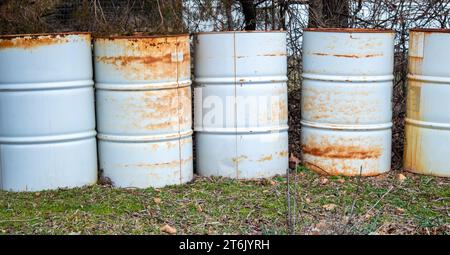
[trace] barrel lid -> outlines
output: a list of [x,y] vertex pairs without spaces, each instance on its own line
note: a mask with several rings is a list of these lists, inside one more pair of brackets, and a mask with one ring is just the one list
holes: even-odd
[[182,33],[184,34],[166,34],[168,35],[156,34],[149,35],[143,34],[123,35],[102,35],[94,36],[94,40],[97,39],[107,39],[111,40],[118,39],[134,39],[159,38],[178,37],[187,37],[190,35],[186,33]]
[[229,30],[231,31],[218,31],[204,32],[200,32],[194,33],[198,35],[205,34],[224,34],[241,33],[286,33],[286,31],[284,30],[243,30],[235,31]]
[[54,37],[58,36],[75,35],[91,35],[91,32],[58,32],[56,33],[40,33],[20,34],[14,34],[0,35],[0,39],[7,39],[5,40],[11,39],[27,37],[37,38],[40,37]]
[[412,32],[421,32],[438,33],[450,33],[450,29],[436,28],[413,28],[409,30]]
[[395,31],[391,29],[377,28],[305,28],[304,31],[311,32],[326,32],[345,33],[394,33]]

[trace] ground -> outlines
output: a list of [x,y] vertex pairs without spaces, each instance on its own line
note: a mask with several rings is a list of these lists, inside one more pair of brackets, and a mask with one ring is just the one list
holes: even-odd
[[229,179],[196,177],[194,181],[186,185],[168,187],[160,189],[118,189],[100,185],[78,189],[24,193],[0,192],[0,234],[157,234],[175,232],[179,234],[376,234],[450,234],[450,179],[416,175],[396,170],[382,176],[365,178],[331,177],[320,176],[303,167],[299,167],[289,175],[289,193],[287,176],[257,181],[238,181]]

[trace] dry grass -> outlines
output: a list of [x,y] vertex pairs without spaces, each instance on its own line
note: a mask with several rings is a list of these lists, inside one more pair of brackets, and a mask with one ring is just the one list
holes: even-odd
[[441,178],[414,175],[403,173],[407,178],[402,184],[396,179],[397,171],[379,177],[363,178],[360,183],[357,178],[332,177],[324,178],[300,166],[290,177],[292,205],[296,204],[296,210],[291,209],[291,216],[296,216],[296,221],[291,233],[288,229],[286,194],[287,186],[286,177],[276,177],[270,180],[254,181],[239,181],[217,178],[199,178],[187,185],[167,187],[159,190],[151,189],[142,190],[120,189],[97,185],[80,189],[49,191],[34,193],[0,193],[0,233],[13,234],[159,234],[161,227],[167,224],[177,229],[177,234],[286,234],[290,233],[303,234],[450,234],[449,200],[450,196],[450,180]]

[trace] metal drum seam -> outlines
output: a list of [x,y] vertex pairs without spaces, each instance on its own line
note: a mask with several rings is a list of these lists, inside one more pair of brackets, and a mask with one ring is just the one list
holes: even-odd
[[[237,119],[237,99],[236,101],[237,95],[237,63],[236,42],[236,33],[233,33],[233,59],[234,79],[234,98],[235,96],[234,105],[234,115],[235,141],[235,157],[238,158],[238,140]],[[236,178],[240,179],[239,178],[239,161],[237,160],[235,161],[236,173]]]
[[181,88],[190,86],[192,82],[189,80],[185,80],[183,81],[178,82],[152,83],[142,83],[130,84],[124,85],[120,83],[96,83],[95,87],[99,90],[126,91],[130,91],[153,90],[161,90],[175,88]]
[[392,122],[380,124],[360,124],[356,125],[346,124],[328,124],[313,122],[301,120],[301,125],[303,125],[309,127],[324,129],[346,130],[376,130],[389,129],[391,128],[393,124]]
[[0,137],[0,142],[3,143],[17,144],[36,143],[45,143],[58,142],[76,140],[81,140],[91,138],[96,136],[97,132],[95,131],[89,131],[85,132],[81,132],[61,135],[38,136],[18,137]]
[[93,80],[76,80],[76,81],[54,82],[31,83],[9,84],[11,83],[5,84],[0,83],[0,91],[11,91],[32,90],[42,90],[65,89],[78,88],[87,87],[91,87],[95,84]]
[[[408,74],[407,77],[410,80],[412,80],[425,82],[438,83],[444,85],[449,85],[450,83],[450,78],[446,77],[432,76],[418,75],[412,74]],[[419,84],[417,85],[412,84],[414,85],[411,86],[420,86]]]
[[[181,129],[180,110],[180,93],[178,88],[177,90],[177,107],[178,127],[178,135],[180,138],[181,134]],[[179,178],[181,184],[182,182],[182,164],[181,145],[181,139],[178,139],[178,146],[179,166]],[[179,69],[178,64],[177,62],[176,69],[176,77],[177,83],[179,86]],[[179,54],[179,50],[178,48],[179,44],[178,43],[178,38],[177,40],[176,49],[177,55]]]
[[285,76],[269,76],[247,77],[243,77],[245,76],[240,77],[235,75],[234,78],[221,77],[217,78],[195,78],[195,83],[205,83],[209,85],[210,84],[230,84],[251,83],[267,83],[267,81],[271,81],[272,83],[281,82],[287,82],[288,78]]
[[258,133],[262,133],[279,132],[286,131],[290,128],[286,125],[282,125],[284,126],[276,126],[269,128],[260,127],[244,128],[210,128],[198,127],[194,128],[195,131],[201,133],[232,133],[241,134]]
[[168,140],[187,137],[193,134],[193,130],[188,130],[190,131],[166,134],[160,135],[146,135],[126,136],[114,135],[98,134],[97,137],[100,140],[110,141],[129,142],[144,142],[153,141]]
[[376,82],[391,81],[395,78],[394,77],[393,75],[389,75],[369,76],[351,76],[327,75],[317,74],[307,73],[303,73],[302,76],[304,79],[315,80],[323,81],[342,82]]
[[443,129],[450,129],[450,123],[441,123],[422,121],[416,120],[409,118],[405,118],[405,122],[412,125],[416,126],[432,128]]

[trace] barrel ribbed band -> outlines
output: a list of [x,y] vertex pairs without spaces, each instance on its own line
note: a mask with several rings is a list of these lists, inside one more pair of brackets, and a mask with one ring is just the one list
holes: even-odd
[[0,91],[11,91],[32,90],[41,90],[64,89],[69,89],[85,87],[92,87],[94,83],[93,80],[76,80],[74,81],[52,82],[30,83],[20,83],[16,84],[10,83],[0,83]]
[[283,75],[284,76],[270,76],[240,77],[239,76],[235,77],[231,76],[232,77],[199,77],[194,80],[198,84],[207,84],[205,85],[214,84],[223,84],[256,83],[270,83],[285,82],[288,80],[287,76]]
[[187,131],[170,133],[166,134],[150,135],[113,135],[98,133],[97,137],[99,140],[115,142],[137,142],[135,143],[144,142],[161,141],[166,140],[170,140],[182,138],[191,136],[193,133],[192,129]]
[[91,130],[93,131],[90,131],[74,133],[58,135],[38,136],[33,136],[11,137],[1,137],[0,135],[0,143],[22,144],[41,143],[61,142],[75,140],[80,140],[84,139],[95,138],[96,132],[96,131]]
[[245,127],[237,128],[232,127],[228,128],[204,127],[202,127],[198,126],[194,127],[195,132],[206,133],[228,133],[237,134],[235,133],[242,134],[263,133],[280,132],[287,131],[289,127],[286,125],[281,125],[283,126],[269,127],[257,127],[243,128]]
[[413,80],[417,81],[434,83],[438,83],[450,85],[450,77],[429,76],[418,75],[414,74],[408,74],[407,76],[409,80]]
[[393,75],[389,75],[369,76],[362,75],[358,76],[353,76],[331,75],[316,74],[308,73],[303,73],[302,76],[304,79],[313,80],[325,81],[338,82],[375,82],[391,81],[395,78],[394,77]]
[[160,90],[165,89],[185,87],[190,86],[192,82],[189,80],[185,80],[183,81],[179,81],[155,83],[135,83],[137,84],[129,83],[96,83],[94,87],[98,90],[103,90],[124,91],[139,91],[143,90],[147,91],[150,90]]
[[393,126],[392,122],[376,124],[357,124],[359,125],[351,124],[332,124],[322,123],[312,122],[303,120],[302,119],[301,124],[303,126],[322,129],[337,130],[380,130],[389,129]]
[[450,129],[450,123],[441,123],[431,122],[416,120],[409,118],[405,118],[406,125],[407,124],[408,124],[416,126],[428,128],[443,129]]

